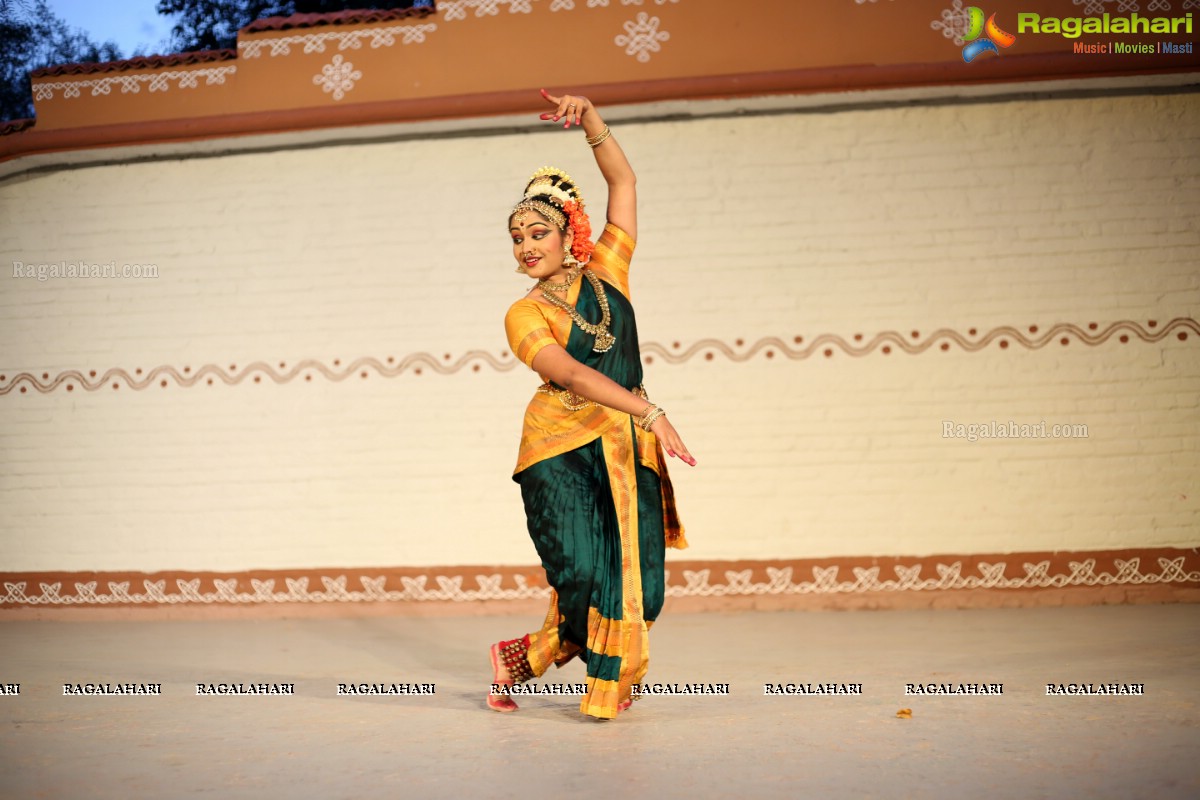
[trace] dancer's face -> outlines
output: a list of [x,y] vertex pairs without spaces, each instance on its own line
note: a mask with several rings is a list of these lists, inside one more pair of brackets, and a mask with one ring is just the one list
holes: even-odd
[[518,263],[524,266],[528,276],[541,280],[553,279],[566,271],[563,266],[564,256],[564,245],[569,245],[569,241],[553,225],[537,212],[528,210],[513,217],[510,221],[510,234],[512,238],[514,256]]

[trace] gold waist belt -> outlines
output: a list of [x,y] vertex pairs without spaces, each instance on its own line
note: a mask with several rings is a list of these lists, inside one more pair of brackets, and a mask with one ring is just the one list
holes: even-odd
[[[557,397],[564,407],[570,411],[576,411],[591,407],[596,404],[568,390],[558,388],[547,382],[537,387],[537,392]],[[630,390],[634,394],[643,399],[650,400],[643,386],[639,384]]]

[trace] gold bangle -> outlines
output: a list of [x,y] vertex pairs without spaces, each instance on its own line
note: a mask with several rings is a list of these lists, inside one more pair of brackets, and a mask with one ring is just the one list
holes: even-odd
[[643,412],[638,422],[639,425],[644,431],[649,432],[654,422],[661,416],[665,414],[664,410],[655,404],[651,404]]
[[594,137],[586,137],[585,141],[593,149],[602,143],[611,136],[611,131],[608,125],[605,125],[604,129]]

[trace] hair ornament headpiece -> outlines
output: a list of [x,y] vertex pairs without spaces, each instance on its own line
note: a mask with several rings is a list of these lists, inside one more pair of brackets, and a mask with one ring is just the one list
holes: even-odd
[[572,200],[578,203],[581,209],[584,205],[584,201],[574,181],[567,173],[555,167],[544,166],[533,173],[526,185],[524,196],[528,198],[547,193],[551,190],[558,194],[567,195],[561,200],[564,204]]

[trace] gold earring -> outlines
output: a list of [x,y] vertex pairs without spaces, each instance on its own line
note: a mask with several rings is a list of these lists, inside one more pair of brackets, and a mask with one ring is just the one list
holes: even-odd
[[563,249],[564,253],[563,263],[564,267],[571,268],[576,267],[580,263],[572,254],[569,246],[564,245]]
[[525,266],[524,265],[520,265],[514,270],[518,273],[523,274],[527,274],[527,271]]

